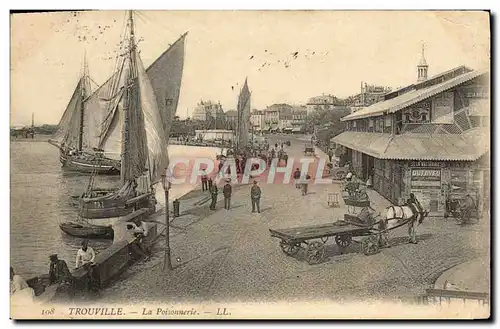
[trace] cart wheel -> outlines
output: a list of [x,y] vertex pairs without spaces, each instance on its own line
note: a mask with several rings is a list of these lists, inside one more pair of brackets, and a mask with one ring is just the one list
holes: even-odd
[[347,247],[351,244],[352,240],[352,236],[348,234],[344,234],[346,235],[339,235],[335,236],[335,241],[339,247],[343,247],[343,248]]
[[316,241],[308,244],[307,251],[307,261],[309,265],[319,264],[323,261],[325,254],[325,249],[323,243],[319,242],[320,241]]
[[289,256],[294,256],[300,249],[300,244],[298,243],[288,243],[282,240],[280,243],[280,246],[283,252]]
[[364,254],[368,256],[371,255],[378,253],[380,250],[377,236],[373,235],[374,236],[369,236],[369,237],[362,240],[361,244],[361,248]]

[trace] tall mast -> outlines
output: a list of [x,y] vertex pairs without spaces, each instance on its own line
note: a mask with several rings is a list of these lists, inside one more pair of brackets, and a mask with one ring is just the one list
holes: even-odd
[[34,128],[34,112],[32,112],[32,122],[31,127]]
[[79,124],[78,145],[78,151],[81,151],[83,148],[83,139],[84,117],[84,102],[86,95],[86,50],[84,54],[83,72],[82,77],[80,83],[80,117]]
[[128,24],[130,34],[129,38],[128,53],[128,60],[129,70],[127,70],[127,76],[125,80],[125,93],[126,91],[125,103],[123,109],[124,118],[122,132],[122,140],[121,165],[121,169],[120,173],[121,179],[121,183],[124,184],[129,177],[125,177],[128,171],[128,165],[127,161],[128,155],[128,145],[130,140],[129,123],[129,109],[131,102],[131,95],[130,88],[133,82],[133,76],[132,72],[134,66],[133,63],[133,53],[135,49],[134,33],[133,20],[133,14],[131,9],[127,12],[129,13]]

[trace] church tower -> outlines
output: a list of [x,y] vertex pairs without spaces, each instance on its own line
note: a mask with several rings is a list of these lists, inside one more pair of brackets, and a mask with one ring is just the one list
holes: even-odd
[[424,44],[422,44],[422,48],[421,57],[419,64],[417,66],[417,72],[418,74],[417,81],[420,82],[427,80],[428,72],[428,67],[427,63],[425,59],[424,53],[425,47],[424,49]]

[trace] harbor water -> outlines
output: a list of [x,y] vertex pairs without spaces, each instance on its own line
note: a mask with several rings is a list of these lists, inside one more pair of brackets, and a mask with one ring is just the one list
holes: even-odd
[[[10,252],[11,266],[26,279],[40,274],[49,273],[49,254],[58,254],[60,259],[65,260],[70,268],[74,268],[77,249],[80,247],[81,239],[69,236],[60,230],[59,226],[60,222],[77,220],[79,210],[71,204],[71,195],[81,195],[85,190],[89,181],[89,175],[66,172],[61,168],[58,149],[41,138],[33,140],[12,140],[10,144],[11,149],[10,170],[11,179],[10,228]],[[170,158],[183,157],[191,160],[197,157],[215,158],[216,153],[220,150],[214,148],[172,145],[168,147]],[[189,183],[181,185],[173,185],[169,195],[172,200],[192,190],[196,186]],[[96,180],[96,186],[103,187],[116,187],[119,183],[119,176],[98,176]],[[100,240],[92,239],[91,246],[98,252],[108,247],[113,242],[109,240]],[[164,201],[161,197],[163,193],[161,186],[157,186],[156,190],[160,207],[164,206]]]

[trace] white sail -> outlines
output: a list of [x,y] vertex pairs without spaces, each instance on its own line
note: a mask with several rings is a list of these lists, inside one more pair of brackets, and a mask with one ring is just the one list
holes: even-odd
[[95,118],[89,118],[92,122],[90,129],[97,129],[93,132],[99,141],[97,147],[105,151],[105,157],[116,160],[120,160],[122,152],[122,130],[124,123],[124,113],[123,113],[125,89],[128,68],[127,59],[121,61],[119,71],[103,86],[102,90],[98,90],[92,97],[92,102],[95,112],[99,112]]
[[171,123],[176,113],[180,92],[184,63],[184,53],[185,41],[187,32],[177,40],[156,60],[148,67],[146,71],[154,91],[164,127],[165,141],[168,145]]
[[146,133],[149,162],[149,171],[150,169],[152,183],[156,183],[165,169],[168,163],[167,152],[167,145],[165,142],[165,135],[161,115],[157,104],[156,97],[140,56],[136,52],[136,58],[141,107],[144,120],[144,126]]
[[80,113],[82,102],[82,79],[80,79],[74,91],[69,103],[66,108],[66,109],[61,118],[56,131],[53,135],[51,139],[61,146],[63,144],[69,147],[77,147],[78,143],[78,137],[80,122]]

